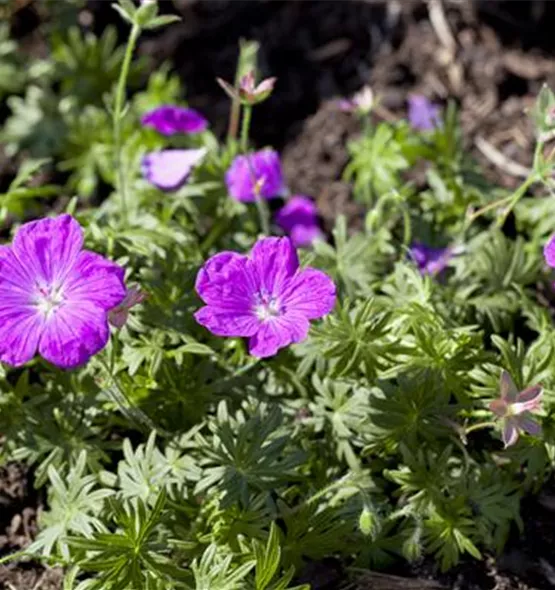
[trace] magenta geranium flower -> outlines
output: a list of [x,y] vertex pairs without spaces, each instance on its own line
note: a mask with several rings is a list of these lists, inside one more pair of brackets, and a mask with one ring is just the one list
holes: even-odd
[[15,366],[21,366],[33,358],[37,352],[49,362],[63,368],[72,368],[86,363],[90,357],[105,347],[109,337],[108,312],[124,299],[126,292],[123,280],[124,271],[121,267],[97,254],[83,249],[83,232],[77,221],[68,214],[23,224],[18,230],[11,246],[0,246],[0,361]]
[[436,248],[425,245],[419,242],[414,242],[410,248],[410,255],[418,267],[422,274],[436,275],[443,271],[447,266],[453,254],[452,249],[448,247],[444,248]]
[[169,136],[180,133],[187,134],[192,134],[204,131],[208,126],[208,122],[199,112],[194,109],[171,105],[162,105],[144,114],[141,120],[143,125],[154,128],[155,130],[164,135]]
[[201,163],[208,151],[204,148],[197,149],[172,149],[149,153],[144,156],[142,162],[142,172],[144,177],[152,184],[162,190],[170,191],[178,189],[186,182],[194,167]]
[[555,268],[555,235],[553,235],[544,247],[544,257],[546,262],[549,267]]
[[276,354],[279,349],[307,338],[310,320],[321,318],[334,308],[336,288],[333,282],[324,272],[311,268],[300,269],[296,251],[290,239],[270,237],[259,239],[248,256],[229,251],[219,253],[208,260],[198,273],[196,281],[196,291],[207,305],[195,313],[196,320],[214,334],[220,336],[249,338],[249,352],[256,357],[268,357]]
[[225,176],[225,180],[229,194],[236,200],[244,202],[254,202],[257,192],[264,199],[278,198],[284,189],[283,175],[279,155],[274,150],[265,149],[254,153],[235,157]]
[[431,102],[429,99],[422,95],[410,95],[408,99],[408,116],[411,126],[415,129],[423,131],[428,131],[432,130],[440,124],[440,110],[439,106]]
[[541,433],[541,428],[530,412],[540,409],[543,389],[540,385],[531,386],[519,392],[509,373],[503,370],[500,381],[500,397],[492,401],[489,405],[490,410],[503,422],[502,436],[505,448],[517,442],[521,430],[536,436]]
[[275,219],[277,224],[290,236],[294,246],[299,247],[304,247],[309,246],[317,239],[323,237],[323,233],[319,226],[318,217],[318,211],[316,205],[312,200],[304,196],[298,195],[290,198],[284,206],[278,212]]

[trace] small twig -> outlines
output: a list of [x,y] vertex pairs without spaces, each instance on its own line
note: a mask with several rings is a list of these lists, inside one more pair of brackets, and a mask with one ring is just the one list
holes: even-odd
[[32,589],[33,590],[40,590],[41,587],[46,577],[46,572],[43,572],[42,574],[34,585]]
[[430,21],[440,41],[449,51],[454,56],[457,47],[457,43],[452,33],[445,14],[441,0],[428,0],[428,10]]
[[515,177],[526,178],[531,174],[531,170],[506,156],[480,135],[475,138],[475,144],[481,153],[496,166],[508,174]]

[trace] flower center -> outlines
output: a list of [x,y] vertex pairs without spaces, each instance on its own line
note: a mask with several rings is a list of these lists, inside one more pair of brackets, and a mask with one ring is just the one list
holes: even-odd
[[37,293],[35,301],[35,304],[39,311],[46,317],[50,317],[63,303],[65,299],[63,294],[61,285],[51,285],[47,286],[37,286]]
[[265,293],[258,293],[256,297],[254,308],[255,313],[259,320],[263,321],[267,321],[280,315],[282,311],[282,307],[277,297],[275,297]]

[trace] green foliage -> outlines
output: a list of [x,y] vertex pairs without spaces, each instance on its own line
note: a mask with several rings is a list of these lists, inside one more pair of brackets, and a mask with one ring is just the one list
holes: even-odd
[[[131,60],[129,86],[116,93],[126,53],[111,28],[96,36],[74,27],[80,0],[65,3],[45,2],[54,16],[47,29],[53,56],[23,69],[7,28],[0,26],[0,95],[6,95],[10,113],[0,132],[7,153],[18,158],[19,170],[0,197],[0,221],[8,226],[42,214],[47,198],[60,196],[55,206],[76,215],[85,229],[86,246],[123,265],[128,284],[140,284],[149,297],[132,311],[126,326],[112,332],[110,344],[84,367],[71,372],[58,370],[37,359],[23,369],[0,368],[0,426],[3,460],[25,462],[48,499],[37,537],[26,553],[65,566],[67,590],[309,590],[294,584],[307,562],[335,556],[359,568],[378,568],[431,555],[444,570],[466,557],[501,551],[511,531],[521,528],[520,503],[525,494],[537,492],[552,474],[555,457],[555,332],[552,319],[553,277],[543,262],[541,249],[554,229],[553,198],[522,198],[529,183],[514,196],[488,184],[464,149],[456,108],[449,104],[440,127],[422,135],[405,123],[364,122],[360,137],[352,142],[345,178],[352,181],[355,197],[366,210],[356,231],[340,215],[328,239],[300,252],[302,264],[320,268],[334,278],[338,296],[334,312],[312,325],[308,339],[267,360],[250,359],[242,339],[213,337],[192,318],[201,303],[193,288],[198,269],[210,255],[227,249],[246,253],[258,236],[255,207],[229,199],[223,176],[238,148],[233,140],[224,145],[209,131],[193,136],[167,138],[140,126],[141,114],[161,104],[185,104],[181,83],[166,64],[147,78],[144,60]],[[519,388],[543,384],[542,437],[523,434],[516,445],[504,450],[488,404],[497,397],[501,370],[508,371]],[[167,147],[206,147],[207,157],[181,189],[165,193],[148,184],[140,173],[143,154]],[[116,8],[132,36],[170,22],[154,3],[120,0]],[[447,268],[438,274],[421,273],[410,247],[414,241],[452,248]],[[498,197],[513,207],[516,234],[492,219]],[[555,103],[546,89],[537,100],[536,124],[542,133],[550,133],[544,115]],[[425,178],[414,179],[413,168],[423,159],[428,162]],[[245,45],[249,65],[256,65],[256,44]],[[115,95],[129,100],[114,115]],[[540,160],[544,172],[551,162]]]

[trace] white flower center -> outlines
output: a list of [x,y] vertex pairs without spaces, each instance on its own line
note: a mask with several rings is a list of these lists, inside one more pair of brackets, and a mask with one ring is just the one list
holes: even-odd
[[260,321],[267,321],[272,319],[281,315],[282,310],[282,306],[277,298],[264,293],[259,293],[257,295],[254,307],[254,312]]
[[35,304],[38,310],[47,318],[51,316],[63,303],[65,299],[61,285],[53,285],[51,286],[37,286],[37,294],[35,300]]

